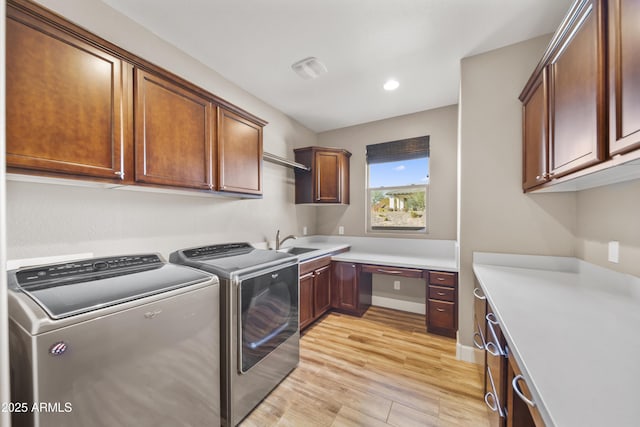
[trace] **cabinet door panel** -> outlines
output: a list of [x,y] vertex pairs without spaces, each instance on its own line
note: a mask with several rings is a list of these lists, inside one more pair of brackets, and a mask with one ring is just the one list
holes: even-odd
[[212,188],[211,171],[211,146],[212,142],[211,123],[211,104],[207,99],[183,88],[172,82],[141,70],[136,69],[135,141],[136,157],[136,181],[141,182],[175,186],[208,189]]
[[327,266],[320,269],[316,270],[314,284],[314,317],[318,317],[328,310],[331,306],[330,291],[330,266]]
[[531,92],[523,102],[523,189],[527,190],[547,181],[547,174],[548,170],[547,161],[547,132],[548,126],[546,70],[543,71]]
[[358,273],[355,264],[340,262],[334,263],[334,269],[332,281],[333,290],[331,294],[332,300],[332,305],[336,308],[354,312],[358,310]]
[[124,65],[122,61],[53,27],[25,15],[9,7],[6,32],[6,100],[7,166],[115,179],[121,179],[123,158],[125,105],[122,101],[128,75],[123,71]]
[[311,323],[314,317],[314,304],[313,300],[314,294],[314,273],[312,272],[300,277],[299,282],[299,316],[300,328],[301,330]]
[[330,152],[317,152],[315,159],[315,167],[317,170],[315,188],[315,202],[339,203],[341,199],[340,189],[341,185],[341,157],[338,153]]
[[604,160],[604,74],[601,26],[600,0],[591,0],[568,37],[567,41],[561,47],[550,65],[550,115],[551,119],[550,164],[551,174],[558,177]]
[[262,127],[222,108],[219,108],[218,160],[219,164],[219,189],[223,191],[256,194],[262,194],[262,158],[263,154],[262,137]]
[[640,43],[640,0],[610,0],[609,20],[609,55],[610,89],[610,154],[617,154],[632,150],[640,147],[640,56],[638,50]]

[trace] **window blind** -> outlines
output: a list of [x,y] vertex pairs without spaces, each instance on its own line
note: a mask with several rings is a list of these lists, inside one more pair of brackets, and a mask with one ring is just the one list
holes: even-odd
[[368,145],[366,147],[366,158],[368,164],[383,163],[388,162],[408,160],[425,157],[429,157],[429,135],[418,137]]

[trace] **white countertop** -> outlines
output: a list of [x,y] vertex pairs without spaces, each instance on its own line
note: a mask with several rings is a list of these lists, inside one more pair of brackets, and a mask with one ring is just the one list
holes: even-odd
[[298,256],[301,262],[346,249],[349,251],[332,255],[332,260],[339,261],[422,269],[458,272],[456,241],[449,241],[418,239],[379,238],[339,236],[313,236],[300,238],[288,242],[283,248],[291,246],[318,249],[315,251],[307,252]]
[[499,321],[512,355],[520,367],[547,426],[569,427],[600,426],[637,426],[640,422],[640,394],[637,389],[640,381],[640,279],[596,266],[574,258],[527,256],[475,253],[473,266],[476,277]]

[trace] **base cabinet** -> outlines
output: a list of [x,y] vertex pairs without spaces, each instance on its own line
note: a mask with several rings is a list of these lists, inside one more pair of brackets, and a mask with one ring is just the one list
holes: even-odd
[[371,274],[361,274],[361,265],[348,262],[332,262],[332,269],[331,298],[331,305],[334,309],[358,316],[362,316],[371,305],[372,295],[372,283]]
[[301,332],[328,311],[331,307],[331,262],[330,257],[324,257],[319,259],[300,264],[299,295],[299,306],[300,328]]
[[427,274],[427,309],[426,324],[428,332],[455,338],[457,331],[457,273],[430,271]]

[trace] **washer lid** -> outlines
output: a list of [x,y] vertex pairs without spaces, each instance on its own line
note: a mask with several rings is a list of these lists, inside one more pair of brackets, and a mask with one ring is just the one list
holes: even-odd
[[227,244],[212,245],[203,247],[179,250],[170,255],[170,262],[188,265],[214,273],[223,277],[228,277],[233,273],[250,271],[260,268],[264,268],[289,262],[295,261],[296,257],[290,254],[271,250],[258,249],[254,248],[248,243],[225,243]]
[[10,289],[14,292],[22,292],[32,299],[53,319],[60,319],[186,286],[210,280],[210,274],[166,263],[157,254],[140,255],[89,259],[67,263],[48,265],[16,270],[8,272]]

